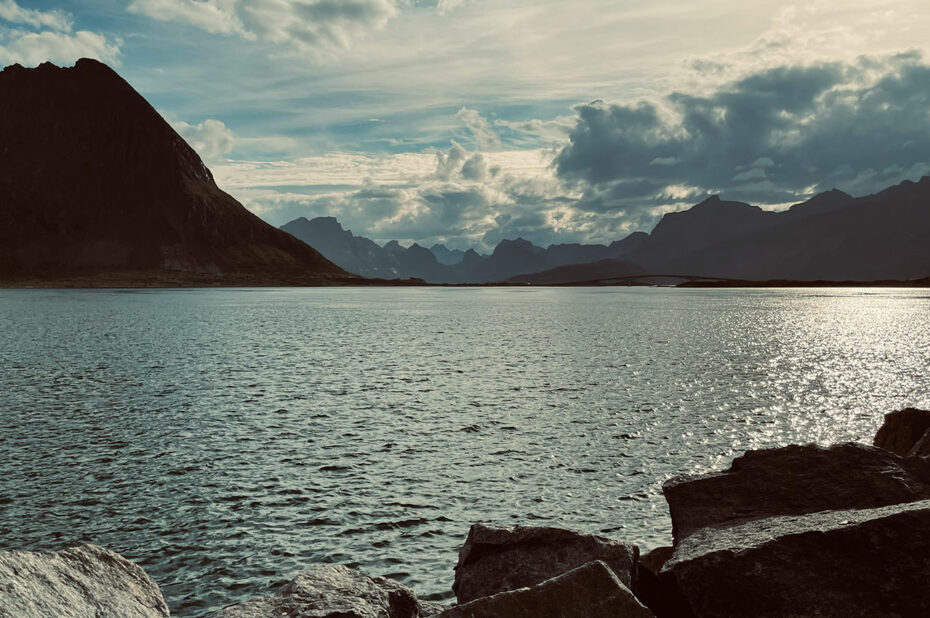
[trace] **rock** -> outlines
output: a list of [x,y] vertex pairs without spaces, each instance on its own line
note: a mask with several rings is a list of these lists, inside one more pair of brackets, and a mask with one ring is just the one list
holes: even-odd
[[674,548],[670,546],[661,546],[650,551],[639,558],[637,574],[640,575],[640,569],[644,568],[653,573],[658,573],[661,568],[668,560],[674,552]]
[[703,475],[675,477],[664,484],[663,491],[668,502],[673,525],[673,536],[676,542],[702,528],[774,516],[853,508],[870,508],[930,498],[930,460],[902,458],[889,451],[860,444],[850,443],[826,447],[809,445],[750,451],[735,459],[728,470]]
[[601,560],[609,566],[625,586],[632,589],[635,585],[638,550],[636,546],[604,538],[552,527],[506,527],[484,524],[476,524],[471,527],[466,541],[460,551],[453,588],[459,603],[466,603],[472,600],[519,588],[532,586],[594,560]]
[[930,411],[911,408],[885,414],[884,423],[876,434],[873,442],[874,446],[886,449],[902,456],[907,456],[912,449],[930,427]]
[[731,527],[702,529],[681,541],[660,575],[672,575],[696,617],[733,618],[841,617],[845,618],[929,616],[930,608],[930,500],[862,510],[832,511],[757,520]]
[[608,565],[601,561],[592,561],[560,575],[537,584],[532,587],[524,587],[475,600],[449,609],[439,614],[438,618],[652,618],[652,613],[639,602]]
[[169,610],[156,583],[137,565],[116,553],[94,545],[83,545],[56,552],[0,551],[0,616],[7,618],[88,617],[152,618],[169,616]]
[[634,591],[636,597],[643,604],[658,618],[687,618],[691,616],[689,607],[681,595],[673,578],[659,576],[661,569],[674,553],[674,547],[664,546],[655,549],[640,557],[637,567],[637,582]]
[[276,618],[282,616],[297,616],[309,618],[417,618],[436,615],[444,608],[437,604],[419,601],[413,591],[399,583],[383,577],[369,577],[340,565],[322,565],[298,575],[274,594],[224,608],[217,613],[218,618]]
[[930,430],[929,428],[917,442],[908,454],[908,457],[930,457]]

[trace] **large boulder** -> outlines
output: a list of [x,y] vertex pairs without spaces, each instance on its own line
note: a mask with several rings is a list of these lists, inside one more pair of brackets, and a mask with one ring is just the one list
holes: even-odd
[[706,528],[682,540],[660,574],[672,577],[697,618],[773,618],[804,617],[837,618],[909,617],[930,616],[930,500],[863,510],[830,511],[797,516],[772,517],[725,528]]
[[277,618],[283,616],[298,616],[308,618],[416,618],[435,615],[443,609],[440,605],[418,600],[414,592],[396,581],[380,577],[369,577],[340,565],[323,565],[299,574],[275,593],[271,595],[224,608],[217,613],[218,618]]
[[83,618],[87,617],[158,618],[169,616],[169,609],[156,583],[137,565],[116,553],[94,545],[85,545],[56,552],[0,551],[0,616],[7,618]]
[[635,585],[638,550],[636,546],[604,538],[551,527],[506,527],[484,524],[476,524],[471,527],[466,541],[460,551],[453,588],[459,603],[464,603],[501,592],[534,585],[594,560],[601,560],[607,564],[626,587],[632,589]]
[[885,414],[883,424],[876,434],[873,442],[874,446],[886,449],[902,456],[907,456],[916,444],[930,427],[930,411],[911,408]]
[[728,470],[701,475],[675,477],[663,485],[672,520],[675,543],[702,528],[774,516],[810,513],[819,511],[858,508],[870,508],[930,498],[930,461],[919,458],[902,458],[889,451],[861,444],[850,443],[833,446],[799,445],[748,452],[734,460]]
[[930,457],[930,431],[928,429],[912,448],[908,454],[909,457]]
[[632,593],[617,577],[614,571],[602,561],[593,561],[531,587],[520,588],[475,600],[449,609],[439,614],[438,618],[652,618],[652,613],[639,602]]

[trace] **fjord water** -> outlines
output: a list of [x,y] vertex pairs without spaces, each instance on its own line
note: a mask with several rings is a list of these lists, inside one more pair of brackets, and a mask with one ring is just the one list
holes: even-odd
[[158,581],[175,614],[193,616],[257,594],[317,562],[337,562],[396,578],[428,597],[449,598],[457,549],[475,521],[556,525],[633,541],[648,549],[671,540],[661,482],[673,474],[719,468],[746,449],[797,443],[870,440],[884,412],[907,406],[930,406],[930,297],[926,290],[822,289],[746,290],[479,288],[459,289],[331,288],[325,289],[106,291],[6,290],[0,298],[0,549],[54,549],[85,542],[101,544],[139,562]]

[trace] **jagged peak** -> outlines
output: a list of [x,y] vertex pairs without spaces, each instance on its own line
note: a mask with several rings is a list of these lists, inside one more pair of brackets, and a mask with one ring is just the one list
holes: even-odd
[[498,247],[505,246],[503,247],[518,246],[533,246],[533,243],[527,240],[522,237],[518,237],[514,239],[505,239],[500,241],[497,246]]

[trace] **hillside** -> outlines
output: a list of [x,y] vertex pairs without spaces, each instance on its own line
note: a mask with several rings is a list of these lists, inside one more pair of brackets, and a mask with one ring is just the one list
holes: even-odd
[[323,283],[349,275],[306,244],[260,220],[218,187],[201,159],[140,94],[110,68],[96,61],[81,59],[70,69],[46,63],[32,70],[14,64],[0,72],[0,228],[0,281],[104,283],[111,286],[151,282],[241,283]]

